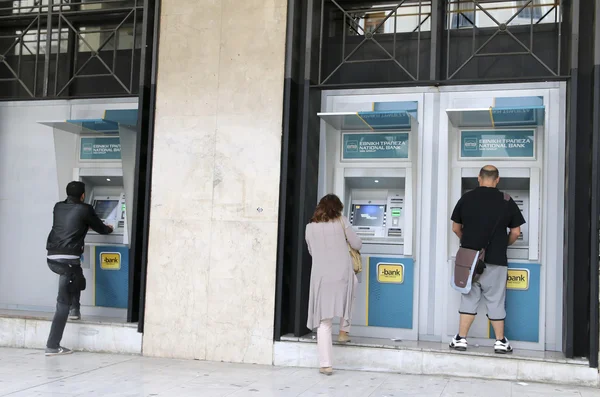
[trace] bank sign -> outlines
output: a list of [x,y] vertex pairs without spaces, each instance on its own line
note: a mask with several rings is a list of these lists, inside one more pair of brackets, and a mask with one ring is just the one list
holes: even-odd
[[515,268],[513,269],[508,269],[507,280],[507,289],[518,290],[529,290],[529,284],[530,274],[528,269]]
[[121,148],[120,139],[117,137],[81,137],[80,160],[121,160]]
[[467,130],[462,130],[460,136],[460,157],[465,158],[520,158],[533,159],[535,156],[535,130],[489,130],[485,131]]
[[408,159],[409,155],[409,133],[347,133],[343,135],[342,159]]
[[100,257],[101,262],[100,266],[102,270],[121,270],[121,254],[117,252],[101,252]]
[[396,263],[377,263],[377,280],[379,283],[402,284],[404,281],[404,265]]

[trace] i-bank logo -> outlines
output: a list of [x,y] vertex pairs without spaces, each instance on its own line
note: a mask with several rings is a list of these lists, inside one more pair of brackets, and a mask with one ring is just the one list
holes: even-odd
[[529,284],[530,274],[528,269],[516,268],[508,269],[507,276],[507,289],[520,290],[529,290]]
[[464,150],[467,151],[476,151],[478,147],[478,139],[476,138],[464,138],[463,142]]
[[404,281],[404,268],[403,264],[382,263],[378,263],[377,268],[377,281],[380,283],[387,283],[402,284]]
[[354,140],[350,140],[346,142],[346,151],[349,152],[357,152],[358,150],[358,141]]
[[100,259],[101,263],[100,265],[102,270],[120,270],[121,266],[121,254],[117,252],[102,252],[100,255]]

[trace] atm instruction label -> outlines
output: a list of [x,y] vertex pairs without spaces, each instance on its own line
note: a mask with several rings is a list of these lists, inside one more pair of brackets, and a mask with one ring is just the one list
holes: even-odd
[[387,283],[402,284],[404,281],[404,265],[395,263],[378,263],[377,268],[377,281],[380,283]]
[[121,270],[121,254],[117,252],[101,252],[100,255],[100,259],[101,261],[100,266],[102,270]]
[[507,282],[507,289],[518,290],[529,290],[529,283],[530,277],[529,270],[527,269],[513,268],[515,269],[508,269]]

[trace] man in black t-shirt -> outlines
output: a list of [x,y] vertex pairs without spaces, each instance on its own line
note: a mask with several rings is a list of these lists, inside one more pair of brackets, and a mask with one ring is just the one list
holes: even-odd
[[485,259],[486,267],[478,280],[472,284],[470,292],[461,296],[459,333],[450,342],[450,348],[462,351],[467,349],[467,334],[474,320],[482,295],[486,302],[489,318],[492,324],[496,338],[494,349],[496,353],[512,353],[512,347],[504,335],[505,305],[507,274],[507,247],[516,242],[520,234],[520,227],[525,221],[517,204],[510,198],[506,200],[503,193],[496,188],[499,181],[499,173],[497,168],[489,164],[481,169],[478,177],[479,187],[463,195],[456,205],[452,215],[452,230],[459,238],[462,247],[477,250],[485,249]]

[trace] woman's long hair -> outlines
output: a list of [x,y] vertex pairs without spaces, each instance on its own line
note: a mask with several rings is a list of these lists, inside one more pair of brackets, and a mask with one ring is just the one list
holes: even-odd
[[341,216],[344,207],[340,199],[336,195],[332,194],[328,194],[322,198],[317,206],[312,218],[311,217],[311,222],[317,223],[326,222],[337,219]]

